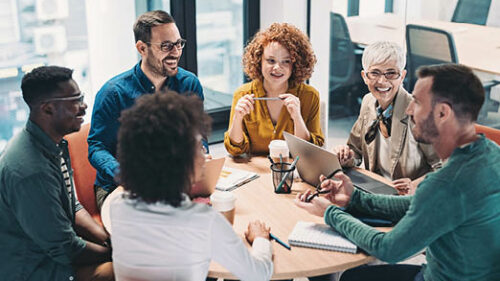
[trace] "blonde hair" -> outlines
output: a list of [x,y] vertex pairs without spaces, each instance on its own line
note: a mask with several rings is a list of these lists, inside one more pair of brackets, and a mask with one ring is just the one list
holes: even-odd
[[362,57],[362,64],[365,71],[369,69],[370,66],[394,62],[399,70],[404,70],[406,63],[406,58],[405,51],[397,44],[393,42],[385,41],[379,41],[369,45],[364,51]]

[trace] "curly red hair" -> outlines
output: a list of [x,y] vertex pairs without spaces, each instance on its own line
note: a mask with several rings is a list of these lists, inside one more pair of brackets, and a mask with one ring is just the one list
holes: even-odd
[[288,82],[292,86],[301,83],[310,78],[317,60],[312,47],[307,36],[295,26],[287,23],[273,23],[270,27],[263,31],[259,31],[253,38],[250,43],[246,46],[242,61],[245,74],[252,80],[257,79],[263,81],[263,76],[261,70],[263,50],[270,42],[278,42],[289,51],[292,63],[292,72]]

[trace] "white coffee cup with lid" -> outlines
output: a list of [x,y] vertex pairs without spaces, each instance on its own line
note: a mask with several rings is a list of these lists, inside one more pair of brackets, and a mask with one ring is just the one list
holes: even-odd
[[289,158],[289,150],[286,141],[282,140],[272,140],[269,145],[269,154],[272,159],[276,163],[280,162],[280,153],[282,156],[282,161],[284,162],[288,162]]
[[236,199],[235,195],[231,192],[227,191],[216,191],[210,196],[210,200],[213,208],[218,211],[225,216],[228,221],[232,224],[234,223],[235,207],[235,203]]

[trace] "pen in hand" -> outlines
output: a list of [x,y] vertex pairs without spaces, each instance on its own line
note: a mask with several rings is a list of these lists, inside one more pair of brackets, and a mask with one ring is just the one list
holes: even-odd
[[[330,192],[330,190],[321,191],[321,185],[323,181],[321,181],[316,187],[316,192],[312,194],[309,195],[305,200],[305,202],[309,202],[315,197],[321,195],[319,194],[324,194]],[[330,179],[337,173],[343,171],[340,169],[336,169],[336,170],[329,174],[324,180],[326,180]]]
[[271,240],[275,240],[276,242],[284,247],[289,250],[291,250],[291,247],[286,243],[279,239],[278,237],[271,233],[269,233],[269,237],[270,235]]

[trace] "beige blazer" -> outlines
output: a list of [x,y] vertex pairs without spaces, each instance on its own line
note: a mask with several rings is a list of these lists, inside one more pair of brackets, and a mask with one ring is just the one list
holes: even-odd
[[410,128],[413,126],[405,112],[407,107],[411,101],[411,95],[401,87],[396,95],[392,119],[390,151],[377,151],[377,138],[369,144],[365,142],[364,137],[367,132],[372,121],[376,119],[376,98],[370,93],[365,95],[362,102],[359,116],[351,131],[347,144],[355,153],[355,164],[359,166],[364,159],[365,168],[376,173],[380,173],[377,153],[390,153],[390,174],[392,179],[405,178],[415,179],[441,166],[439,158],[433,149],[431,145],[422,144],[414,139]]

